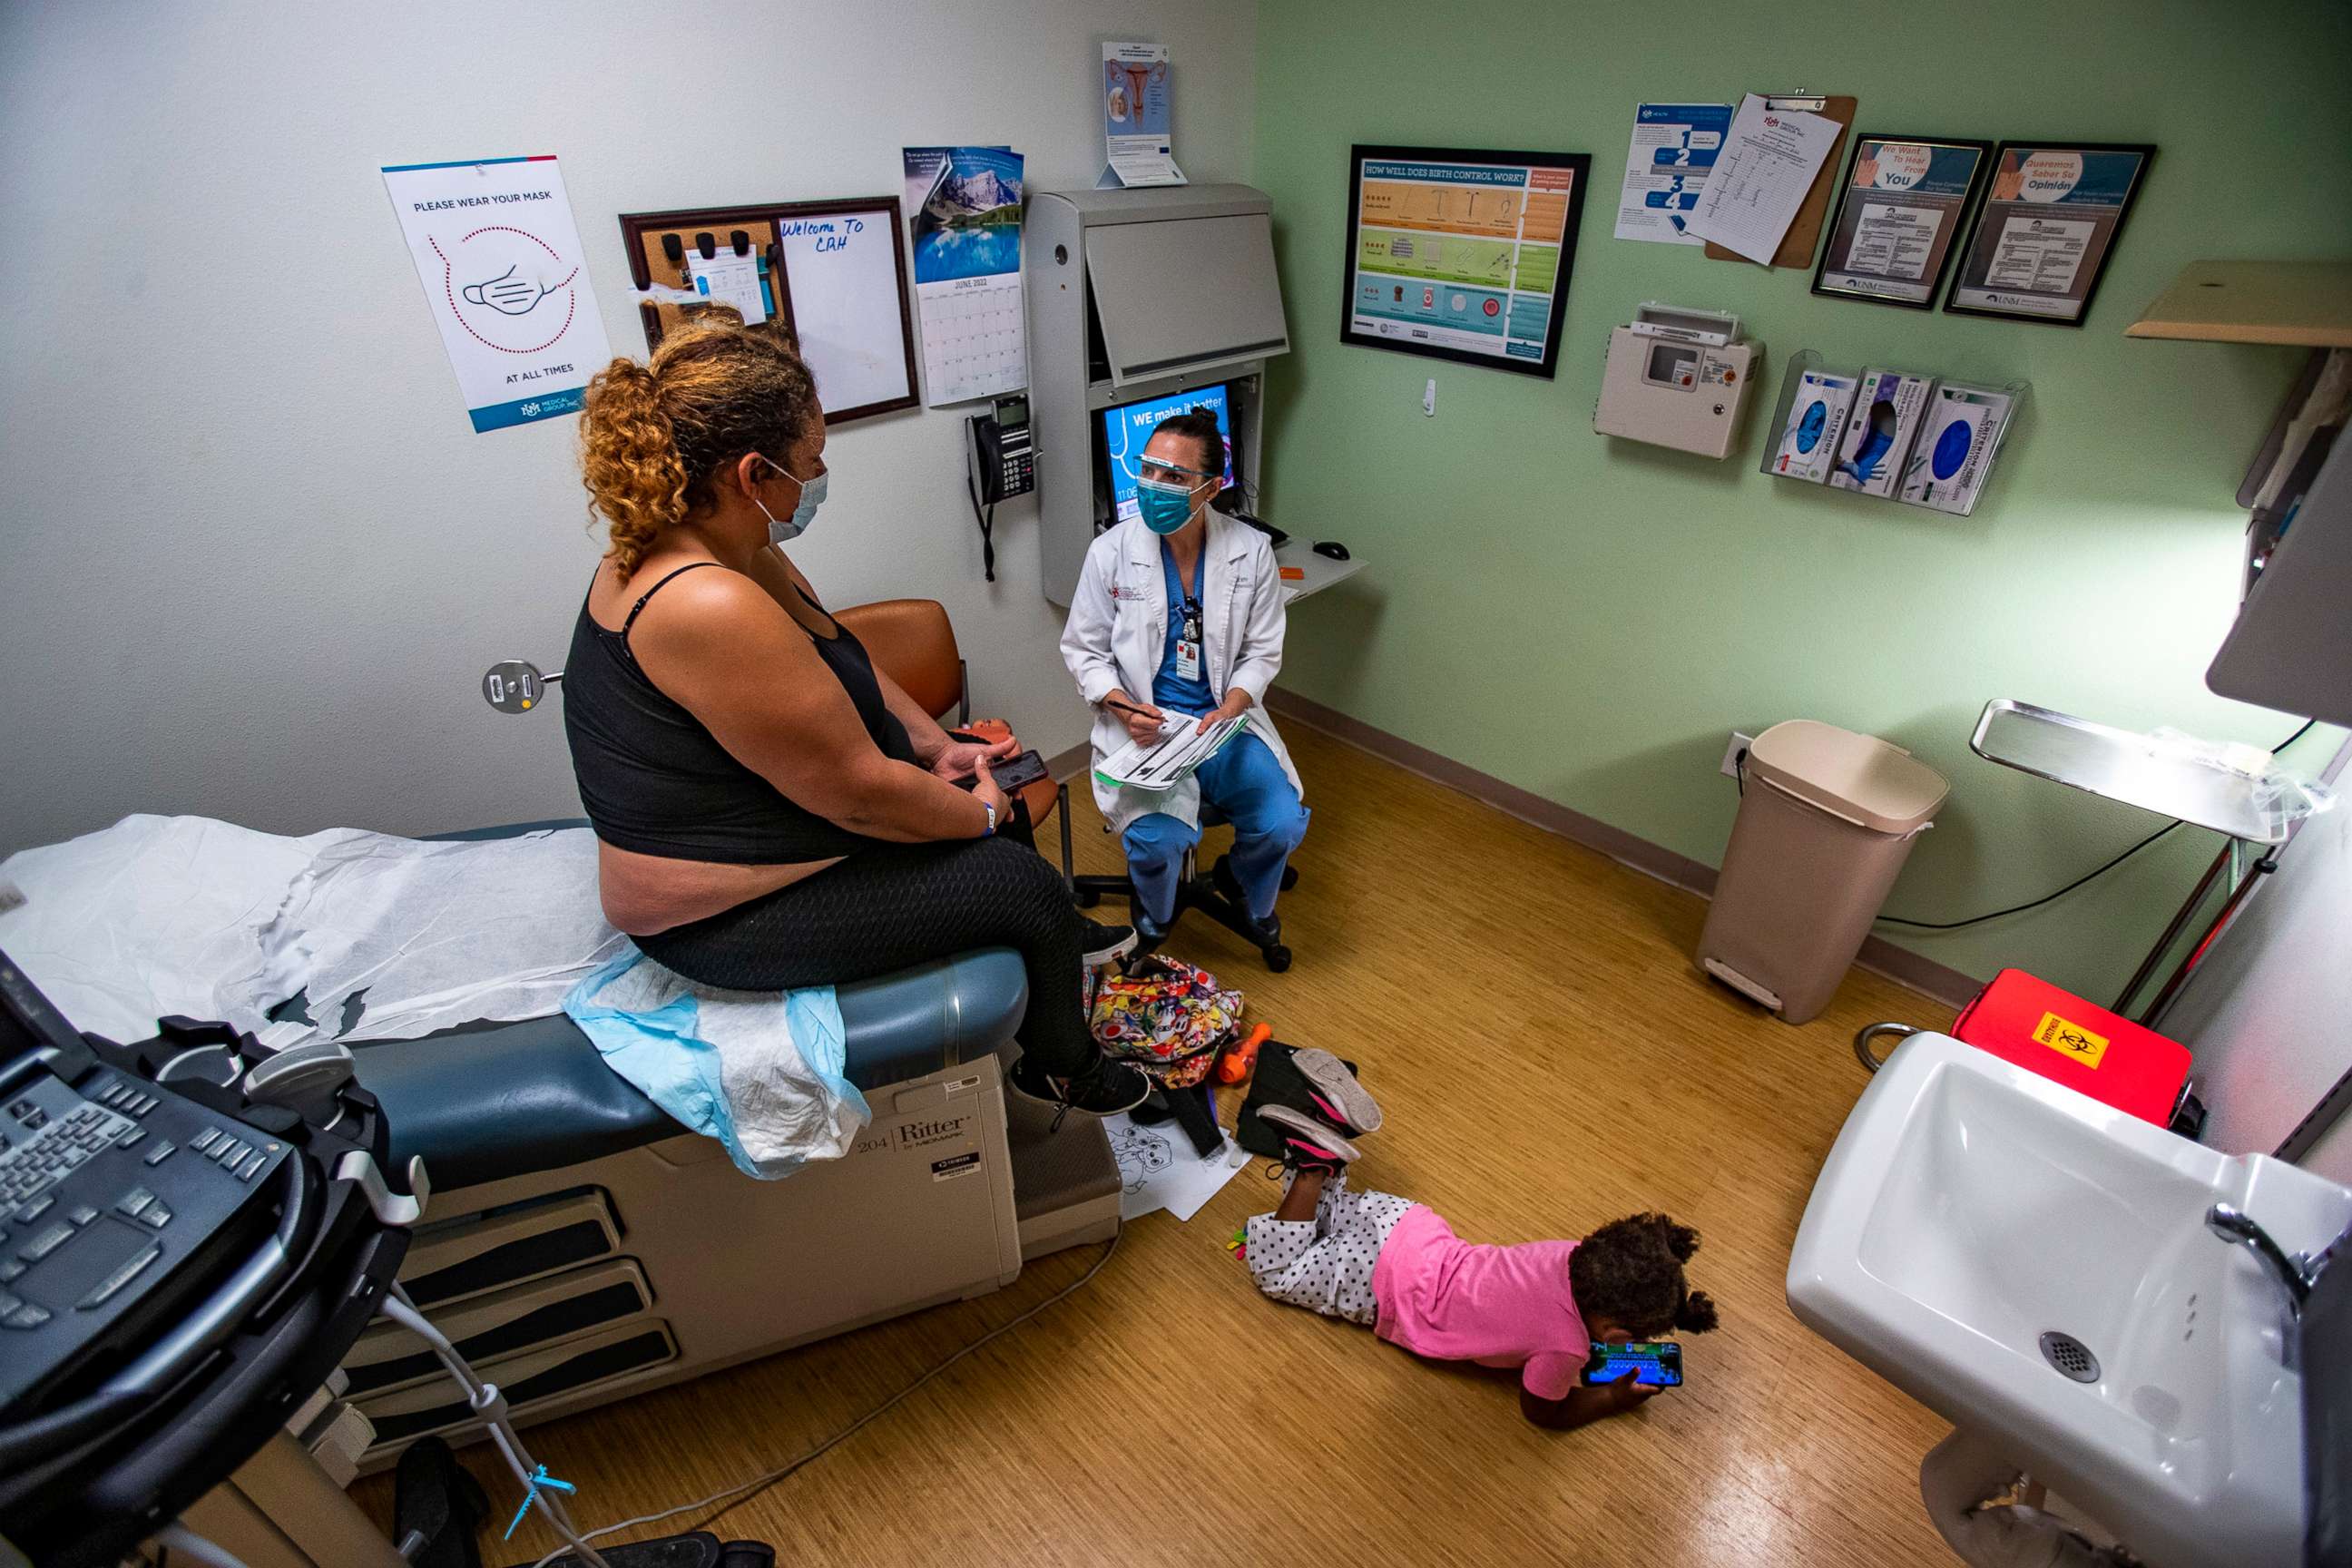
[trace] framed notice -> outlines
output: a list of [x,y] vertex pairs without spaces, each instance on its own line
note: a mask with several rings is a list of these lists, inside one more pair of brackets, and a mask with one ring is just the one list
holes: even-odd
[[1563,312],[1591,163],[1591,155],[1358,145],[1352,148],[1341,342],[1548,377],[1555,374]]
[[2156,150],[2153,145],[2002,142],[1994,157],[1990,188],[1944,307],[1949,312],[1987,315],[2079,326],[2086,317],[2093,295]]
[[1981,185],[1991,151],[1989,142],[1866,135],[1857,138],[1812,284],[1812,292],[1922,310],[1931,309],[1959,242],[1967,210]]

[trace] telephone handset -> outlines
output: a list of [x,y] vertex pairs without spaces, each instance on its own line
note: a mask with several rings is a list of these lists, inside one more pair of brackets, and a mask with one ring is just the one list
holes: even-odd
[[1029,493],[1034,489],[1034,454],[1027,398],[1017,395],[995,400],[992,416],[975,416],[969,422],[971,454],[978,501],[992,506],[1010,497]]
[[983,539],[984,569],[987,580],[993,583],[992,509],[1007,498],[1031,493],[1034,488],[1034,458],[1028,399],[1017,395],[995,399],[992,415],[974,416],[968,420],[968,489]]

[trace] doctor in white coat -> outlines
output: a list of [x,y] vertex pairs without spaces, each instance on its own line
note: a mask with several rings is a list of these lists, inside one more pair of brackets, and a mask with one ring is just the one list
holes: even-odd
[[1284,868],[1308,826],[1298,775],[1264,705],[1265,692],[1279,672],[1286,626],[1278,570],[1266,536],[1209,509],[1226,466],[1224,443],[1211,411],[1198,408],[1160,421],[1145,447],[1139,470],[1139,515],[1098,536],[1088,550],[1061,643],[1063,656],[1095,718],[1091,738],[1097,763],[1131,740],[1157,740],[1166,725],[1245,718],[1247,726],[1187,780],[1164,793],[1117,788],[1096,779],[1096,799],[1112,830],[1120,833],[1137,890],[1132,917],[1142,944],[1157,943],[1172,920],[1182,858],[1199,842],[1203,799],[1234,826],[1234,848],[1215,868],[1229,896],[1245,906],[1265,943],[1280,939],[1275,909]]

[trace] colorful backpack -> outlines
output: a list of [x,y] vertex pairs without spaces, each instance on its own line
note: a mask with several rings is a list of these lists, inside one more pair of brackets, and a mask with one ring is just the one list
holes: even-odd
[[1219,1047],[1236,1033],[1244,1003],[1242,992],[1220,988],[1213,974],[1181,961],[1154,956],[1126,974],[1108,973],[1091,980],[1089,1017],[1092,1033],[1108,1056],[1133,1063],[1167,1089],[1186,1089],[1201,1083],[1213,1067]]

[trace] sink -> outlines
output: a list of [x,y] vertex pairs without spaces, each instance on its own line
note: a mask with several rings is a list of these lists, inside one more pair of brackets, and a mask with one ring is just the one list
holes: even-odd
[[2251,1215],[2288,1252],[2322,1250],[2352,1226],[2352,1191],[2264,1155],[2229,1156],[2193,1143],[1943,1035],[1909,1036],[1874,1077],[1846,1121],[1812,1189],[1786,1279],[1790,1308],[1804,1324],[1960,1428],[1980,1434],[2158,1568],[2252,1568],[2302,1561],[2305,1510],[2301,1385],[2284,1286],[2247,1248],[2216,1238],[2203,1222],[2216,1202]]

